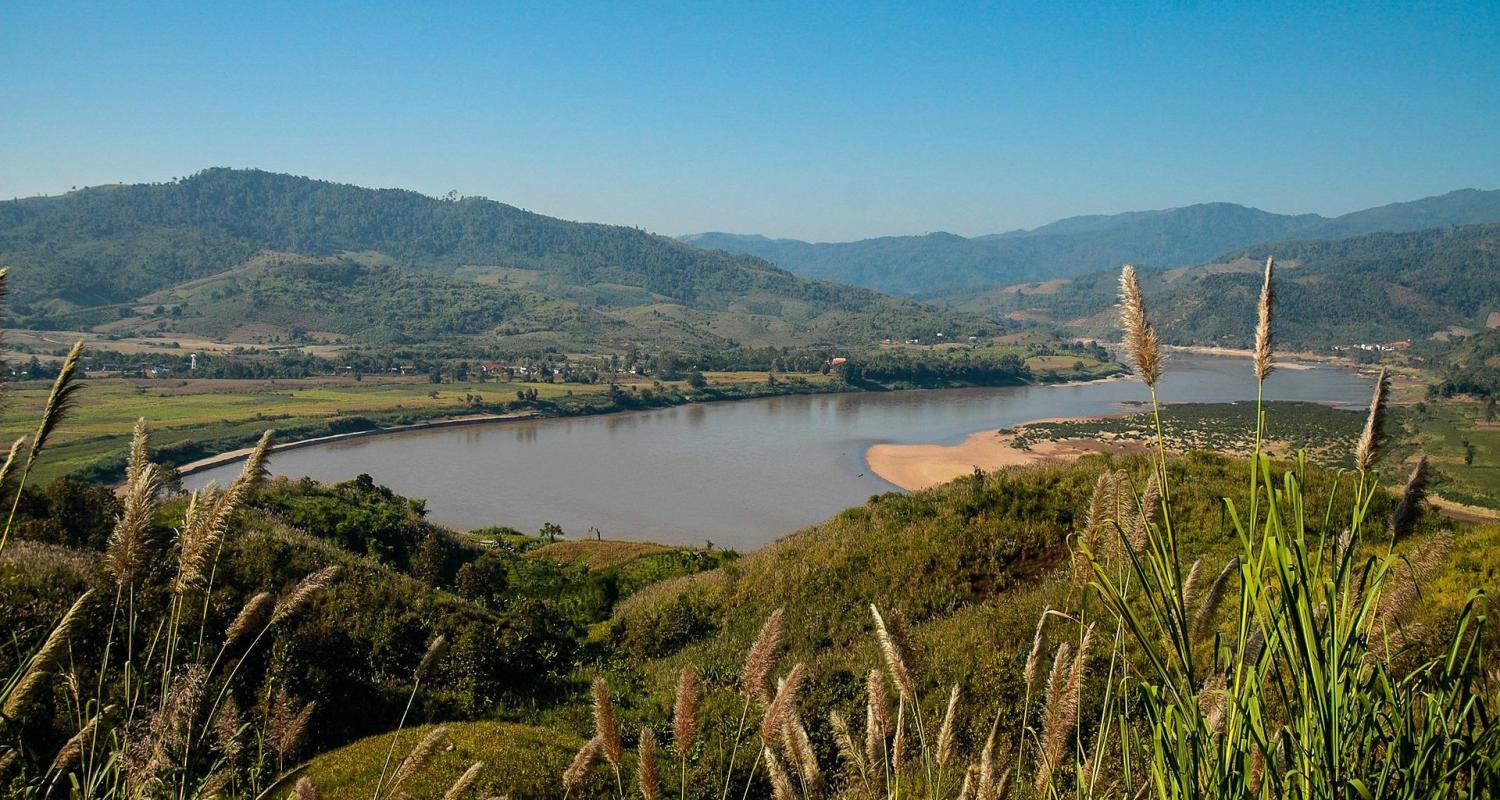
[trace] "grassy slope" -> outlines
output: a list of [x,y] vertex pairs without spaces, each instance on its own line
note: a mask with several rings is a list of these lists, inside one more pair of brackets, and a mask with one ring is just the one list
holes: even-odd
[[[506,795],[517,798],[547,798],[561,795],[558,779],[585,740],[581,737],[532,726],[498,722],[455,723],[449,726],[450,749],[441,750],[431,763],[401,788],[412,797],[440,797],[471,764],[480,760],[486,765],[471,796]],[[305,773],[317,786],[326,800],[363,800],[371,796],[394,734],[370,737],[312,760]],[[394,764],[432,729],[430,724],[401,732]],[[605,785],[603,773],[596,771],[587,787],[589,797],[600,794]]]
[[[802,707],[816,744],[832,764],[826,713],[831,709],[857,710],[863,676],[880,663],[869,618],[869,602],[907,617],[915,646],[915,670],[927,713],[935,716],[949,684],[958,683],[966,696],[958,728],[962,746],[978,741],[998,710],[1003,731],[1018,729],[1027,697],[1020,677],[1038,614],[1044,606],[1075,610],[1088,604],[1071,576],[1064,549],[1099,470],[1122,467],[1139,479],[1146,465],[1137,457],[1087,456],[1075,464],[1012,470],[961,480],[912,495],[886,494],[712,572],[668,581],[642,590],[620,605],[599,640],[604,674],[630,745],[642,725],[653,725],[661,742],[667,736],[673,684],[681,667],[694,664],[710,691],[703,707],[707,741],[698,748],[690,781],[710,793],[707,774],[723,769],[722,745],[740,711],[733,692],[746,648],[769,612],[784,607],[786,651],[776,673],[802,660],[809,670]],[[1173,460],[1174,502],[1188,560],[1200,557],[1215,571],[1236,548],[1221,518],[1219,498],[1243,493],[1246,463],[1204,453]],[[1451,534],[1453,543],[1443,575],[1426,587],[1426,601],[1409,623],[1426,623],[1456,612],[1469,588],[1492,585],[1500,568],[1500,525],[1468,527],[1429,514],[1403,552],[1424,548]],[[506,749],[511,738],[540,736],[535,730],[479,724],[455,727],[461,755],[448,757],[432,777],[434,788],[490,748]],[[330,780],[336,797],[354,797],[355,776],[379,772],[373,761],[384,750],[366,741],[314,761],[313,776]],[[526,718],[579,744],[591,726],[584,686],[595,670],[583,670],[573,700]],[[575,559],[606,557],[621,550],[616,544],[552,546],[554,553]],[[1325,497],[1335,476],[1316,472],[1310,481],[1315,496]],[[556,778],[565,762],[546,745],[540,758]],[[1058,624],[1050,635],[1053,643],[1077,631]],[[524,796],[556,794],[555,781]],[[475,744],[471,731],[484,732],[485,745]],[[514,780],[532,780],[525,769]]]
[[[782,669],[802,659],[810,667],[809,716],[820,718],[829,706],[853,706],[863,674],[878,664],[867,607],[870,602],[904,613],[911,623],[928,701],[936,702],[945,683],[958,682],[970,700],[963,726],[967,737],[978,735],[996,708],[1010,730],[1019,723],[1024,692],[1019,675],[1041,607],[1077,609],[1082,601],[1077,587],[1068,577],[1063,548],[1098,472],[1106,462],[1127,468],[1139,479],[1143,461],[1086,456],[1079,464],[996,473],[978,481],[968,478],[909,496],[887,495],[785,539],[726,568],[642,592],[618,608],[614,621],[618,660],[611,665],[625,684],[645,687],[652,697],[638,700],[640,717],[658,719],[675,671],[688,662],[699,666],[719,688],[728,687],[760,622],[774,607],[786,608],[789,652]],[[1178,514],[1188,559],[1202,556],[1214,570],[1228,559],[1235,547],[1220,515],[1218,497],[1241,495],[1246,477],[1244,463],[1200,453],[1175,462]],[[1458,589],[1492,584],[1499,561],[1491,549],[1500,542],[1500,525],[1461,531],[1442,593],[1424,609],[1424,616],[1454,611],[1463,598]],[[1429,516],[1426,530],[1449,530],[1454,523]],[[1314,486],[1326,491],[1329,476],[1315,478]]]

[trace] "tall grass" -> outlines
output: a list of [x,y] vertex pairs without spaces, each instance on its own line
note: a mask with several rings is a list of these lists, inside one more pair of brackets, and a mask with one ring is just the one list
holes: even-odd
[[[1121,275],[1121,317],[1128,357],[1148,390],[1157,424],[1151,467],[1144,476],[1109,470],[1102,474],[1072,545],[1073,609],[1042,609],[1022,674],[995,678],[1025,684],[1019,726],[1003,731],[999,710],[970,708],[956,686],[924,697],[899,616],[871,607],[871,621],[883,665],[867,677],[862,710],[834,710],[826,727],[836,770],[822,769],[797,708],[805,671],[799,663],[773,686],[781,612],[774,613],[751,648],[741,678],[739,716],[714,720],[732,745],[718,764],[706,763],[720,796],[996,799],[1005,797],[1154,798],[1403,798],[1482,797],[1500,790],[1500,735],[1493,725],[1498,688],[1486,671],[1483,642],[1487,597],[1476,588],[1444,630],[1421,632],[1404,623],[1442,559],[1443,538],[1415,536],[1427,487],[1425,460],[1411,472],[1391,520],[1371,513],[1385,487],[1376,469],[1384,444],[1388,382],[1381,374],[1355,455],[1358,470],[1338,474],[1323,497],[1308,492],[1306,462],[1274,463],[1261,451],[1269,425],[1263,410],[1264,382],[1274,369],[1274,262],[1267,260],[1256,322],[1252,369],[1257,382],[1257,430],[1247,466],[1245,496],[1221,501],[1236,552],[1224,563],[1185,562],[1179,526],[1156,388],[1168,365],[1131,267]],[[960,719],[993,719],[984,740],[964,749],[953,733]],[[599,757],[602,732],[581,751],[565,783],[572,788]],[[699,707],[698,685],[682,679],[673,729],[682,729],[681,707]],[[642,734],[640,774],[656,775],[654,731]],[[681,798],[711,796],[689,787],[685,749],[678,748]],[[663,791],[654,778],[639,785],[648,799]],[[745,749],[745,732],[758,729],[760,741]]]
[[[136,425],[128,457],[127,482],[119,491],[122,507],[102,558],[110,595],[90,589],[78,596],[36,649],[24,657],[0,686],[0,788],[7,796],[96,798],[257,796],[290,787],[314,710],[276,689],[277,675],[262,676],[267,695],[258,708],[239,708],[236,693],[242,674],[272,630],[301,610],[339,574],[337,566],[318,570],[279,594],[263,592],[250,596],[216,642],[208,621],[221,615],[212,601],[220,557],[244,501],[264,476],[272,435],[267,431],[246,461],[242,474],[226,488],[209,487],[189,494],[181,516],[170,517],[163,506],[163,469],[151,462],[145,422]],[[51,439],[79,400],[80,340],[63,361],[33,436],[13,442],[0,472],[0,498],[11,500],[0,539],[0,554],[5,551],[25,484]],[[67,738],[56,750],[48,750],[49,732],[61,730]],[[92,653],[80,643],[103,640]],[[0,296],[7,271],[0,270]]]

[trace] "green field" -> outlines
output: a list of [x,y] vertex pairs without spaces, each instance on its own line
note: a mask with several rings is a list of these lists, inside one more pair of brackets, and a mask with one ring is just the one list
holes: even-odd
[[[1500,507],[1500,421],[1485,421],[1483,401],[1454,398],[1420,403],[1400,408],[1396,418],[1402,429],[1399,451],[1402,455],[1426,454],[1434,470],[1435,491],[1445,499],[1463,504],[1491,508]],[[1472,463],[1465,464],[1465,440],[1473,449]]]
[[[136,418],[145,417],[158,447],[194,438],[212,439],[251,436],[267,428],[293,428],[350,416],[431,415],[435,412],[463,412],[466,392],[500,400],[513,398],[519,384],[501,383],[433,386],[424,382],[383,383],[316,379],[264,381],[153,381],[97,380],[83,382],[78,406],[52,437],[50,455],[40,463],[33,478],[42,483],[123,451]],[[41,381],[13,385],[0,418],[0,433],[7,441],[32,432],[51,388]],[[561,386],[532,384],[544,398],[561,394],[567,390]],[[604,387],[581,387],[600,392]]]

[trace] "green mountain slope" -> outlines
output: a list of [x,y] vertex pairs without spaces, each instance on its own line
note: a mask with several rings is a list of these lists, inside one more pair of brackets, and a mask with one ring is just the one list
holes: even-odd
[[917,298],[958,297],[983,289],[1022,282],[1071,277],[1132,262],[1166,267],[1199,264],[1229,250],[1259,242],[1293,239],[1336,239],[1380,231],[1402,232],[1442,226],[1500,222],[1500,192],[1468,189],[1405,203],[1398,203],[1332,218],[1312,214],[1282,215],[1228,203],[1212,203],[1165,210],[1073,217],[1034,229],[968,239],[951,234],[880,238],[844,243],[814,244],[792,240],[718,233],[695,234],[682,240],[700,247],[757,256],[804,276],[856,284]]
[[[64,195],[0,203],[0,263],[13,267],[14,309],[22,322],[44,327],[99,325],[136,313],[135,305],[186,304],[183,312],[153,329],[220,336],[235,328],[260,324],[271,330],[298,327],[357,335],[368,329],[412,338],[457,333],[548,331],[562,345],[588,345],[592,334],[615,331],[628,340],[645,341],[659,332],[626,317],[643,309],[678,321],[671,338],[690,341],[839,342],[973,330],[982,320],[940,312],[865,289],[802,279],[757,258],[704,251],[639,229],[558,220],[481,198],[441,200],[404,190],[375,190],[259,171],[219,168],[174,183],[97,187]],[[215,278],[218,291],[198,292],[203,280]]]
[[[1490,224],[1393,234],[1379,233],[1332,241],[1301,241],[1260,244],[1230,252],[1213,263],[1190,268],[1141,270],[1143,289],[1164,337],[1171,343],[1247,347],[1252,340],[1254,320],[1244,313],[1256,303],[1265,257],[1276,256],[1282,285],[1277,298],[1277,338],[1283,345],[1319,349],[1333,346],[1418,339],[1453,330],[1480,330],[1489,326],[1491,313],[1500,312],[1500,225]],[[988,309],[1015,317],[1061,324],[1082,332],[1098,333],[1114,325],[1112,309],[1116,299],[1118,273],[1111,269],[1063,281],[1016,285],[984,295],[965,304],[971,310]]]

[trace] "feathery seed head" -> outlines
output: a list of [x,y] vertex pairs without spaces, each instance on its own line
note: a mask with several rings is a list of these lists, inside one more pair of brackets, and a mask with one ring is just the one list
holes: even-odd
[[656,800],[660,795],[661,780],[657,763],[656,746],[654,732],[648,727],[641,729],[639,745],[638,783],[644,800]]
[[833,731],[835,743],[840,756],[844,761],[847,774],[865,776],[866,772],[864,761],[858,749],[855,745],[849,725],[844,715],[837,711],[831,711],[829,715],[830,725]]
[[1203,601],[1197,608],[1192,623],[1191,636],[1201,640],[1213,631],[1213,621],[1218,608],[1224,599],[1229,581],[1238,569],[1239,563],[1238,558],[1234,557],[1223,567],[1209,587]]
[[425,677],[447,652],[449,643],[446,635],[439,635],[431,641],[414,674],[414,680],[420,680]]
[[321,800],[321,794],[311,780],[305,776],[298,779],[295,788],[295,794],[296,800]]
[[903,700],[912,701],[915,697],[915,687],[907,666],[907,661],[903,650],[887,625],[878,608],[872,603],[870,607],[880,648],[892,678]]
[[589,769],[601,755],[602,749],[601,741],[597,735],[584,744],[576,754],[568,769],[564,773],[562,781],[565,792],[571,792],[581,784]]
[[1031,650],[1027,658],[1024,674],[1024,679],[1028,690],[1034,691],[1041,672],[1043,644],[1047,623],[1050,616],[1050,606],[1045,606],[1037,622]]
[[956,683],[952,688],[939,732],[936,758],[939,766],[945,766],[952,756],[954,733],[954,725],[960,697],[960,689]]
[[92,594],[92,590],[87,590],[75,600],[28,663],[25,671],[5,701],[0,713],[6,718],[17,719],[44,685],[45,679],[59,668],[68,649],[71,637],[82,620],[82,612],[88,599]]
[[605,683],[601,678],[595,678],[592,687],[594,703],[595,736],[599,741],[603,754],[612,766],[618,769],[622,763],[623,747],[620,730],[614,713]]
[[133,429],[130,453],[127,464],[127,482],[136,480],[140,472],[149,463],[147,426],[145,417],[139,417]]
[[1274,258],[1267,257],[1263,284],[1258,307],[1258,319],[1255,338],[1254,359],[1254,370],[1258,381],[1263,381],[1273,369],[1272,315],[1274,300],[1273,274],[1274,266]]
[[1138,554],[1145,550],[1150,535],[1151,527],[1157,524],[1161,514],[1162,493],[1160,475],[1155,467],[1147,480],[1140,499],[1140,514],[1133,524],[1125,528],[1131,549]]
[[1072,730],[1071,720],[1076,720],[1076,707],[1069,708],[1071,695],[1070,684],[1078,663],[1071,658],[1071,648],[1067,642],[1062,642],[1057,649],[1049,678],[1045,702],[1041,740],[1041,760],[1038,766],[1035,784],[1037,794],[1042,795],[1051,784],[1053,773],[1057,766]]
[[271,617],[271,624],[277,624],[298,611],[316,594],[334,582],[341,572],[341,566],[333,565],[318,570],[305,577],[296,587],[277,602]]
[[822,775],[807,731],[795,707],[791,707],[782,728],[783,738],[783,745],[801,775],[804,786],[813,791],[822,786]]
[[741,691],[747,699],[758,699],[764,702],[770,702],[772,691],[770,677],[774,667],[780,643],[783,617],[783,609],[777,608],[768,618],[750,649],[741,672],[740,683]]
[[3,489],[10,477],[17,462],[17,458],[21,449],[25,444],[27,440],[25,435],[14,440],[10,446],[9,450],[3,465],[0,465],[0,489]]
[[772,786],[774,800],[795,800],[795,789],[789,775],[771,748],[768,746],[763,748],[763,755]]
[[1195,608],[1199,595],[1204,588],[1202,583],[1205,578],[1202,568],[1204,561],[1200,558],[1194,561],[1183,584],[1183,603],[1189,609]]
[[454,782],[443,796],[443,800],[457,800],[467,794],[476,782],[484,766],[483,762],[475,762]]
[[1133,266],[1127,264],[1122,270],[1120,282],[1120,313],[1126,352],[1137,372],[1146,385],[1154,389],[1162,373],[1163,365],[1162,347],[1158,335],[1148,320],[1136,272]]
[[133,583],[154,557],[157,545],[154,529],[154,519],[160,507],[161,473],[157,465],[145,463],[131,470],[131,476],[125,488],[122,511],[114,526],[106,550],[106,566],[118,586],[123,587]]
[[867,677],[866,694],[866,704],[865,757],[872,770],[879,773],[876,767],[884,762],[886,737],[889,731],[889,692],[883,673],[879,670],[872,669]]
[[431,730],[410,752],[400,765],[390,785],[389,796],[397,796],[397,791],[406,781],[425,767],[447,741],[448,727],[440,725]]
[[765,711],[760,732],[763,744],[769,745],[785,723],[792,710],[805,673],[803,663],[797,663],[781,682],[774,697]]
[[890,750],[890,772],[894,775],[900,775],[906,762],[906,735],[905,720],[907,716],[904,698],[898,698],[896,712],[895,727]]
[[1389,391],[1389,382],[1386,371],[1382,367],[1376,382],[1366,422],[1356,449],[1356,466],[1362,472],[1368,471],[1379,457],[1379,449],[1384,441],[1384,429],[1385,404]]
[[1421,512],[1421,508],[1426,499],[1428,483],[1428,458],[1424,454],[1413,468],[1392,518],[1392,541],[1399,541],[1411,533]]
[[28,467],[35,461],[47,443],[52,433],[76,403],[76,393],[81,386],[75,380],[85,341],[79,340],[73,345],[65,359],[55,379],[36,432],[33,436],[27,462]]
[[273,595],[269,592],[261,592],[248,599],[227,630],[223,647],[227,649],[235,645],[265,623],[274,604]]
[[64,745],[56,755],[48,771],[59,778],[67,774],[80,760],[86,748],[91,746],[94,735],[101,717],[110,713],[116,707],[112,705],[105,708],[102,713],[93,715]]
[[685,759],[692,747],[697,735],[699,724],[697,717],[700,700],[699,688],[695,669],[690,665],[682,669],[676,689],[673,712],[673,751],[681,758]]

